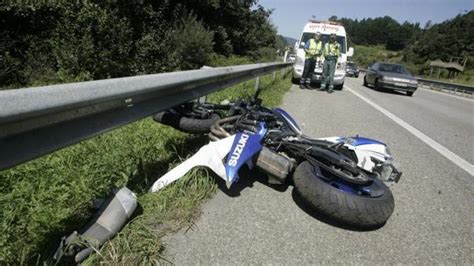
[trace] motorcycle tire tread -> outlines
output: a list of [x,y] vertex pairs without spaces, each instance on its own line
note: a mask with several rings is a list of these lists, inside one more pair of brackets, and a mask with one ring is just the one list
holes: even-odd
[[378,198],[370,198],[349,194],[338,189],[323,181],[312,172],[312,166],[308,161],[304,161],[296,169],[294,175],[294,184],[297,192],[310,207],[319,213],[323,214],[330,218],[345,224],[351,225],[360,228],[370,228],[384,225],[394,211],[394,198],[389,188],[382,184],[385,191],[384,195]]
[[206,119],[201,119],[189,118],[179,114],[175,114],[168,112],[160,112],[160,113],[153,115],[153,119],[157,122],[170,126],[176,129],[187,133],[196,134],[204,134],[210,132],[210,128],[216,121],[220,119],[219,115],[215,113],[211,114],[210,118]]

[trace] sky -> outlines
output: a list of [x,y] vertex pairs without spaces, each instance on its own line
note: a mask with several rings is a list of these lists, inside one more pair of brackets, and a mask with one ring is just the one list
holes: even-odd
[[335,14],[338,18],[343,17],[356,19],[390,16],[402,24],[404,21],[415,22],[419,22],[422,28],[429,19],[434,23],[438,23],[454,17],[458,14],[463,13],[467,11],[474,10],[474,0],[259,0],[258,3],[267,9],[274,9],[271,20],[277,28],[279,34],[296,39],[300,37],[302,29],[306,22],[314,16],[318,19],[325,20]]

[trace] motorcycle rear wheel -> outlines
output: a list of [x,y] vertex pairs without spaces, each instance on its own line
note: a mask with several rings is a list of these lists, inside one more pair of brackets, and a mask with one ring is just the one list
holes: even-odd
[[365,194],[365,195],[345,191],[334,182],[330,182],[331,178],[320,167],[312,165],[309,161],[303,161],[296,169],[293,178],[296,191],[311,208],[329,218],[340,222],[346,224],[361,228],[371,228],[383,225],[389,218],[393,212],[394,208],[394,199],[390,189],[377,179],[365,190],[376,189],[382,192],[381,195],[373,196]]

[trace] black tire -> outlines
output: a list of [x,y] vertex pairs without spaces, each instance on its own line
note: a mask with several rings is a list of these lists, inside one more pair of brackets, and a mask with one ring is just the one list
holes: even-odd
[[153,119],[157,122],[170,126],[176,129],[187,133],[198,134],[204,134],[210,132],[210,128],[216,121],[220,119],[220,116],[214,112],[208,119],[189,118],[182,115],[169,112],[161,112],[153,116]]
[[412,95],[413,97],[414,91],[408,91],[407,90],[406,95],[411,97]]
[[366,76],[364,76],[363,81],[363,86],[368,87],[368,84],[366,80]]
[[291,80],[293,84],[298,85],[299,85],[300,79],[296,78],[292,76],[292,79]]
[[341,91],[343,90],[344,82],[343,84],[337,85],[335,85],[335,89]]
[[378,180],[374,181],[372,187],[376,185],[379,189],[383,189],[383,195],[376,197],[362,196],[345,192],[321,179],[318,175],[322,173],[319,167],[313,165],[307,161],[303,161],[296,169],[293,177],[294,181],[295,189],[308,205],[316,211],[327,216],[328,218],[333,219],[342,223],[362,228],[373,228],[384,224],[389,218],[393,212],[394,208],[394,199],[392,194],[388,187],[384,185],[382,181]]
[[375,79],[374,84],[374,89],[380,91],[381,89],[381,88],[378,82],[378,79]]
[[358,78],[359,76],[359,74],[357,74],[356,73],[355,78]]

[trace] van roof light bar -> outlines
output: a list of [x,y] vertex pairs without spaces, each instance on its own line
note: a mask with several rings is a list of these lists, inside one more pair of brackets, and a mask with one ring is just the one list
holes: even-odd
[[328,21],[320,20],[310,19],[309,21],[313,23],[323,23],[327,24],[334,25],[342,26],[342,24],[338,22],[332,21]]

